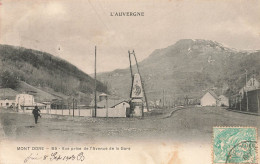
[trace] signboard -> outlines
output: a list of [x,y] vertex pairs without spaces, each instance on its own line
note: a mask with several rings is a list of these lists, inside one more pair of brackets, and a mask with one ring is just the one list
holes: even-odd
[[141,82],[141,79],[139,74],[135,74],[134,77],[132,89],[131,94],[131,98],[143,98],[143,90]]

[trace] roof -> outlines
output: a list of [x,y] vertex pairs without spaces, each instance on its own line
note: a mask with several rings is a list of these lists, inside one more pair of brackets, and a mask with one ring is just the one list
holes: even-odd
[[[106,103],[107,104],[109,108],[114,107],[116,105],[120,104],[122,102],[129,102],[127,100],[123,99],[109,99],[109,97],[106,101],[104,98],[104,100],[97,102],[97,107],[104,108],[102,107],[106,107]],[[90,105],[93,106],[94,106],[94,101],[92,101]]]
[[252,77],[247,81],[246,86],[254,86],[252,85],[256,86],[259,86],[259,82],[258,81],[255,77]]
[[102,93],[98,96],[107,96],[107,94],[103,93]]
[[46,104],[51,104],[51,102],[46,101],[44,102],[40,102],[43,104],[48,105]]
[[219,98],[222,97],[227,98],[225,95],[220,95]]
[[216,99],[218,99],[218,97],[214,91],[207,91]]
[[218,97],[214,91],[210,90],[211,91],[206,92],[203,97],[208,93],[211,95],[213,96],[211,97],[214,97],[217,101],[218,99]]
[[118,105],[119,104],[121,104],[123,102],[129,103],[129,101],[124,100],[110,107],[112,108]]
[[18,93],[19,92],[17,92],[14,90],[10,88],[0,88],[0,99],[10,99],[8,100],[12,99],[16,99],[15,98]]
[[241,93],[254,90],[259,89],[260,85],[260,84],[256,78],[255,77],[251,77],[253,78],[250,78],[247,82],[239,91],[239,93]]
[[11,102],[9,101],[15,102],[15,100],[14,99],[10,99],[6,98],[8,99],[0,99],[0,101],[8,101]]

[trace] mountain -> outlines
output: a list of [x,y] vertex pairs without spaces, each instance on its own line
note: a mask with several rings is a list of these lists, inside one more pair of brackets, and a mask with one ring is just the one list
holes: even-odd
[[[36,94],[37,101],[49,101],[53,99],[65,99],[71,96],[75,97],[81,100],[81,102],[88,103],[90,102],[91,96],[94,90],[94,79],[73,65],[68,62],[64,60],[47,53],[30,49],[20,47],[16,47],[8,45],[0,45],[0,84],[2,88],[11,88],[17,91],[22,92],[26,92],[30,91]],[[107,87],[103,84],[97,80],[97,91],[107,93]]]
[[[199,99],[206,90],[214,89],[219,94],[225,94],[229,96],[237,93],[240,88],[245,84],[245,69],[248,70],[248,78],[254,74],[259,78],[260,58],[260,51],[240,51],[226,47],[219,43],[214,41],[198,39],[197,40],[183,39],[168,47],[156,50],[147,58],[139,63],[140,72],[143,78],[148,99],[152,101],[164,98],[163,97],[163,92],[167,100],[172,101],[178,99],[182,99],[185,97]],[[98,79],[108,85],[109,91],[124,97],[129,97],[131,81],[130,73],[130,69],[119,69],[114,71],[105,73],[98,74]],[[138,57],[138,53],[136,53],[137,59]]]

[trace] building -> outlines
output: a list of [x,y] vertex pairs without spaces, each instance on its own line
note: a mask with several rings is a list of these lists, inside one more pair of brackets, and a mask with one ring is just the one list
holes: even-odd
[[217,106],[218,101],[218,97],[213,91],[209,91],[201,98],[200,103],[201,106]]
[[15,98],[18,93],[19,92],[17,92],[14,90],[10,88],[1,88],[0,91],[0,107],[8,108],[9,107],[14,107],[15,105]]
[[106,100],[108,97],[108,95],[104,93],[103,93],[99,95],[99,101]]
[[106,107],[110,108],[114,108],[119,106],[122,105],[123,102],[129,102],[123,99],[113,99],[107,98],[109,99],[105,99],[101,101],[97,102],[97,107],[100,108],[106,108]]
[[257,90],[252,90],[247,92],[247,96],[244,96],[243,98],[239,95],[235,95],[231,97],[230,98],[229,103],[230,101],[230,108],[235,110],[248,112],[257,113],[259,114],[260,112],[260,93],[260,89],[255,89]]
[[46,101],[41,103],[45,105],[45,109],[51,109],[51,102]]
[[34,97],[33,95],[25,94],[18,94],[17,96],[16,94],[16,98],[15,101],[18,108],[19,109],[29,109],[33,108],[36,104],[34,101]]
[[218,101],[217,106],[224,106],[228,107],[229,105],[229,100],[226,96],[222,95],[221,95],[218,97]]
[[15,100],[6,99],[2,100],[1,98],[0,103],[0,107],[1,107],[7,108],[12,107],[10,108],[15,107]]
[[255,79],[257,78],[253,77],[249,79],[244,87],[240,89],[239,93],[243,99],[244,96],[245,91],[246,92],[255,90],[260,88],[260,83]]
[[122,108],[127,109],[125,108],[130,108],[130,106],[129,102],[124,100],[125,101],[122,101],[110,107],[113,108]]
[[111,106],[107,106],[102,108],[98,108],[97,111],[96,117],[128,117],[130,114],[130,105],[128,101],[120,101],[122,102],[118,102],[118,103]]

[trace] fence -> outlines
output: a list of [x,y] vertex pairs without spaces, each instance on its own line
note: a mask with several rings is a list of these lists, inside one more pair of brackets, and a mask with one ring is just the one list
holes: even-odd
[[230,100],[230,107],[231,109],[243,111],[256,113],[260,113],[260,89],[255,90],[246,92],[242,98],[240,95],[237,95],[230,97],[229,102]]
[[[92,109],[74,109],[74,115],[73,113],[73,109],[42,109],[40,110],[42,114],[47,114],[58,115],[75,116],[79,116],[92,117]],[[32,113],[32,110],[25,110],[23,111],[20,112],[31,113]]]
[[[74,113],[73,114],[73,109],[41,109],[41,113],[44,114],[61,115],[68,116],[72,116],[79,117],[77,116],[92,117],[93,115],[94,109],[74,109]],[[98,108],[97,111],[96,117],[126,117],[126,109],[124,108],[107,108],[109,109],[103,108]],[[20,110],[20,112],[31,113],[32,113],[32,110]]]

